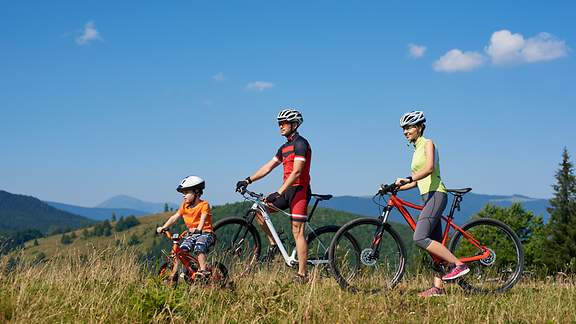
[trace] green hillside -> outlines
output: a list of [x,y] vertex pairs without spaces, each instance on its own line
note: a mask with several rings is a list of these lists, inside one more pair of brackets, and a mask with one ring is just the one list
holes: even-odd
[[14,194],[0,190],[0,232],[8,233],[32,229],[37,230],[45,234],[51,233],[55,230],[72,229],[95,223],[93,221],[83,217],[56,209],[36,198],[29,196]]
[[[29,257],[50,257],[58,253],[70,251],[74,253],[87,254],[94,250],[104,249],[111,246],[128,247],[134,247],[141,252],[143,258],[150,260],[161,255],[160,250],[169,248],[169,241],[162,236],[155,235],[155,228],[163,223],[172,213],[161,213],[137,218],[140,224],[119,232],[115,230],[110,230],[109,235],[93,236],[87,237],[86,233],[94,231],[94,227],[74,231],[66,234],[70,240],[69,244],[62,244],[62,234],[42,238],[37,240],[37,244],[31,241],[26,244],[25,255]],[[360,216],[354,214],[323,208],[318,208],[313,216],[311,224],[315,227],[332,224],[341,225]],[[233,216],[242,216],[249,208],[251,204],[243,202],[213,207],[213,223],[223,218]],[[289,219],[282,215],[274,215],[273,220],[278,230],[287,240],[292,241]],[[407,242],[411,241],[412,232],[407,226],[398,224],[392,225],[400,232]],[[179,231],[185,229],[181,221],[180,224],[173,226],[173,230]],[[117,222],[109,223],[113,229]]]

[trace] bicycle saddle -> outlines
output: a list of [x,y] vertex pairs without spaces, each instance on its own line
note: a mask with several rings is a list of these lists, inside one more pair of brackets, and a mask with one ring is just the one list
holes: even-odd
[[327,195],[315,194],[310,195],[320,201],[327,200],[331,200],[329,199],[333,198],[333,195]]
[[463,195],[467,193],[473,189],[471,188],[464,188],[460,189],[446,189],[447,192],[457,195]]

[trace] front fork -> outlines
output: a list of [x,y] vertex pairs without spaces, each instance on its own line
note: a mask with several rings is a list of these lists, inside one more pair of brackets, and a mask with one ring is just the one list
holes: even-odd
[[371,258],[376,259],[379,257],[379,250],[380,244],[384,231],[384,226],[388,226],[387,221],[389,214],[393,208],[392,206],[386,206],[383,211],[381,216],[378,219],[380,222],[375,231],[371,245],[372,254],[371,252]]

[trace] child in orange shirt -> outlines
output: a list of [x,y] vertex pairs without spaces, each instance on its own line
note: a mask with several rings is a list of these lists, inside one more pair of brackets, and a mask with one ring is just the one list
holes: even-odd
[[206,268],[207,266],[206,255],[210,247],[214,244],[215,240],[212,227],[212,215],[210,206],[208,202],[200,199],[205,187],[205,182],[202,178],[195,176],[187,176],[176,189],[184,195],[184,200],[177,212],[169,218],[163,226],[157,228],[157,232],[160,233],[176,222],[182,216],[188,229],[188,234],[181,243],[180,248],[189,252],[193,250],[197,255],[200,268],[199,274],[204,276],[209,274]]

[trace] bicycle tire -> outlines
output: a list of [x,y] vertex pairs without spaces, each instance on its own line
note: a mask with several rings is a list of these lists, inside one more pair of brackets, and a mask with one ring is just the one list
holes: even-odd
[[[401,279],[405,270],[406,254],[403,243],[398,234],[389,224],[382,224],[380,219],[373,218],[361,218],[349,222],[341,227],[336,234],[330,245],[329,251],[330,271],[342,289],[354,292],[376,293],[388,289],[392,289]],[[383,229],[382,235],[379,246],[379,253],[374,256],[374,252],[372,248],[372,243],[379,228]],[[352,236],[359,247],[357,250],[349,247],[346,238]]]
[[[470,234],[484,246],[488,247],[491,251],[490,256],[482,260],[467,263],[470,269],[470,273],[458,280],[459,285],[466,290],[477,293],[502,293],[512,288],[522,276],[524,264],[524,256],[523,247],[516,233],[507,225],[500,221],[493,219],[484,218],[473,220],[460,228]],[[458,258],[480,254],[483,252],[466,240],[461,232],[456,232],[450,243],[449,249]]]
[[[329,269],[329,250],[330,244],[341,226],[333,225],[327,225],[311,231],[307,236],[308,252],[308,262],[320,267],[320,274],[323,275],[330,276]],[[359,254],[359,245],[353,236],[346,234],[345,238],[350,241],[350,246]],[[326,262],[319,264],[316,262]]]
[[210,254],[210,260],[215,263],[221,263],[226,267],[229,275],[244,275],[250,272],[258,260],[261,247],[260,238],[255,227],[243,218],[237,217],[229,217],[221,220],[214,224],[214,233],[216,236],[216,242]]

